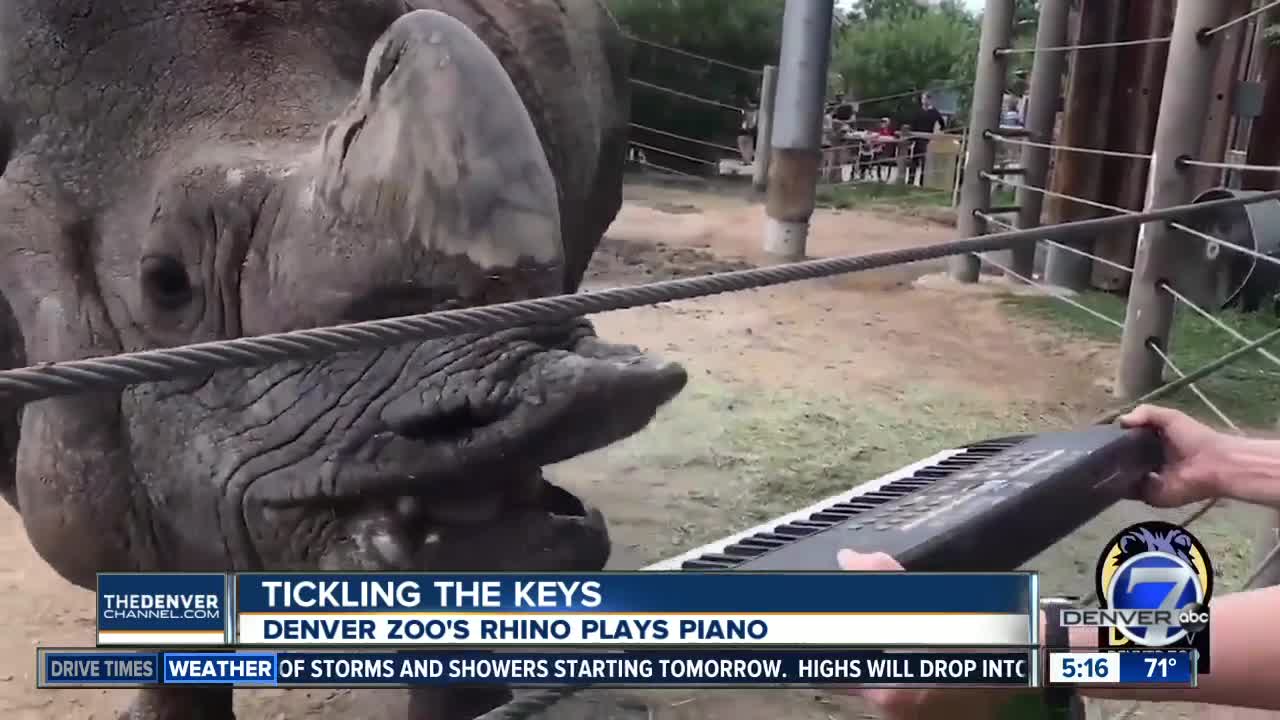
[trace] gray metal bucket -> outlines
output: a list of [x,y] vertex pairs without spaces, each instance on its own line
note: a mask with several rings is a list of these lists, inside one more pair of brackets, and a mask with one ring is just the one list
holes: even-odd
[[[1280,267],[1222,246],[1183,234],[1183,240],[1199,248],[1204,265],[1191,264],[1193,277],[1185,278],[1183,287],[1190,289],[1202,306],[1223,308],[1238,304],[1246,311],[1255,311],[1280,290]],[[1280,257],[1280,200],[1270,200],[1260,203],[1224,208],[1188,221],[1187,225],[1232,244],[1246,247],[1271,257]],[[1192,202],[1199,203],[1232,198],[1246,198],[1258,195],[1260,191],[1214,188],[1201,193]]]

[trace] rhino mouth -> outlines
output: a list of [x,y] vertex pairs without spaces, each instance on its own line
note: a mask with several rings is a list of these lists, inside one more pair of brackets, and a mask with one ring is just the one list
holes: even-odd
[[393,498],[371,498],[333,509],[343,520],[337,525],[332,564],[343,568],[454,571],[495,571],[514,570],[589,571],[603,568],[611,551],[604,515],[574,494],[546,480],[540,472],[532,472],[516,480],[504,491],[445,498],[422,495],[403,495]]
[[661,407],[683,390],[688,375],[681,365],[657,359],[633,347],[607,344],[590,334],[572,332],[556,341],[506,343],[502,350],[490,345],[480,354],[498,359],[456,382],[454,388],[416,386],[385,403],[376,426],[353,438],[323,463],[313,486],[299,493],[296,487],[256,485],[253,494],[268,507],[333,519],[329,524],[341,549],[330,564],[337,569],[375,569],[592,570],[601,568],[609,553],[603,515],[572,493],[546,480],[541,468],[608,446],[645,428]]

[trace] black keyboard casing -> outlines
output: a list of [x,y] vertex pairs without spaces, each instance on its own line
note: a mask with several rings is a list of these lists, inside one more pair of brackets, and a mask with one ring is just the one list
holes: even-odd
[[1052,432],[996,439],[971,445],[945,460],[866,494],[851,494],[848,500],[812,514],[809,520],[786,524],[728,546],[724,551],[684,561],[683,569],[706,571],[820,571],[837,569],[836,557],[840,548],[891,554],[908,570],[994,572],[1014,570],[1120,500],[1135,498],[1144,478],[1162,465],[1159,435],[1147,429],[1126,430],[1113,426],[1100,426],[1084,430]]

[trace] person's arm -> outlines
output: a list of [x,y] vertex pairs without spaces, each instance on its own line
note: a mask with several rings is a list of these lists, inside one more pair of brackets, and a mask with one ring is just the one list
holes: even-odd
[[[1280,611],[1280,586],[1226,595],[1211,602],[1211,634],[1212,672],[1199,677],[1197,688],[1144,690],[1080,688],[1079,692],[1087,697],[1165,702],[1190,702],[1280,711],[1280,633],[1275,630],[1274,622]],[[1097,647],[1097,629],[1076,628],[1072,630],[1071,647],[1083,651]]]
[[1272,440],[1239,438],[1223,443],[1219,451],[1217,476],[1214,481],[1218,495],[1251,504],[1280,508],[1280,441]]

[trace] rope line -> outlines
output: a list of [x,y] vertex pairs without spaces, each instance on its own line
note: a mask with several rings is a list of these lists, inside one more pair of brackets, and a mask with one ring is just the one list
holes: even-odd
[[[989,181],[1015,188],[1027,190],[1103,209],[1122,214],[1135,214],[1136,211],[1046,189],[1005,179],[983,171],[982,176]],[[1238,252],[1275,265],[1280,266],[1280,258],[1267,255],[1251,248],[1216,237],[1175,221],[1169,221],[1170,227],[1208,242],[1215,243]],[[1204,202],[1201,207],[1207,206]],[[1213,209],[1205,207],[1205,210]]]
[[630,162],[671,174],[697,179],[701,179],[701,176],[667,167],[649,162],[647,160],[631,159]]
[[634,128],[670,137],[688,142],[702,145],[735,153],[739,153],[739,149],[725,145],[690,137],[632,122],[628,124]]
[[722,60],[641,38],[628,33],[627,38],[636,43],[661,49],[695,59],[748,73],[757,76],[763,75],[762,71]]
[[1125,215],[1095,218],[1048,227],[1012,231],[913,248],[799,262],[619,288],[556,296],[329,327],[231,339],[0,371],[0,403],[19,403],[86,392],[110,390],[134,384],[176,379],[236,368],[258,367],[279,362],[316,359],[338,353],[385,347],[467,333],[491,332],[538,323],[566,322],[587,315],[849,273],[976,252],[1004,250],[1045,237],[1054,239],[1161,220],[1217,208],[1250,204],[1280,198],[1280,190],[1247,197],[1237,197]]
[[1280,340],[1280,327],[1267,333],[1250,344],[1227,353],[1217,359],[1178,379],[1161,386],[1135,400],[1126,403],[1095,418],[1091,424],[1111,424],[1123,415],[1140,405],[1157,402],[1190,384],[1206,377],[1252,353],[1261,348]]
[[[1198,305],[1175,289],[1167,282],[1157,284],[1158,288],[1170,294],[1174,299],[1187,306],[1239,342],[1248,345],[1251,340],[1222,320]],[[1258,354],[1280,367],[1280,358],[1264,348],[1259,348]]]
[[[1212,413],[1216,415],[1222,423],[1236,433],[1241,433],[1241,429],[1194,383],[1188,385],[1188,389],[1192,391]],[[1158,356],[1167,367],[1180,377],[1185,377],[1185,373],[1179,368],[1157,343],[1149,343],[1148,347]]]
[[947,89],[967,85],[967,83],[957,82],[952,82],[931,87],[919,88],[894,94],[867,98],[860,98],[847,101],[855,104],[872,103],[924,94],[934,90]]
[[1229,28],[1239,23],[1246,21],[1275,7],[1280,7],[1280,0],[1269,2],[1249,12],[1214,28],[1207,30],[1203,33],[1206,36],[1210,36]]
[[1001,143],[1020,146],[1027,146],[1069,152],[1075,152],[1122,158],[1144,160],[1149,160],[1153,157],[1149,154],[1061,145],[1016,138],[1006,137],[988,131],[983,137]]
[[631,141],[629,145],[662,154],[712,166],[718,166],[718,162],[710,161],[705,159],[668,150],[651,145],[639,142]]
[[1251,248],[1224,240],[1178,222],[1169,222],[1170,227],[1177,230],[1210,243],[1215,243],[1256,259],[1280,266],[1280,259],[1260,252]]
[[1177,161],[1179,165],[1228,170],[1280,173],[1280,166],[1244,164],[1238,164],[1223,162],[1204,161],[1185,158],[1181,158]]
[[1123,330],[1124,323],[1086,306],[1059,292],[1055,292],[1047,286],[1017,273],[1011,269],[998,262],[992,260],[981,254],[976,254],[979,260],[990,265],[1019,280],[1043,292],[1046,296],[1061,300],[1078,309],[1098,319],[1108,323]]
[[[1134,269],[1128,266],[1068,245],[1051,240],[1045,239],[1041,241],[1053,247],[1061,249],[1112,267],[1130,274],[1134,274]],[[985,221],[1006,229],[1016,229],[1015,225],[998,219],[989,214],[977,211],[976,215]]]
[[1042,52],[1061,52],[1081,50],[1132,46],[1170,42],[1171,37],[1165,36],[1163,37],[1124,41],[1040,47],[1018,48],[1001,48],[996,51],[996,55],[1036,54]]
[[635,85],[681,97],[705,104],[741,113],[743,109],[739,107],[731,105],[696,95],[687,93],[633,78],[629,81]]

